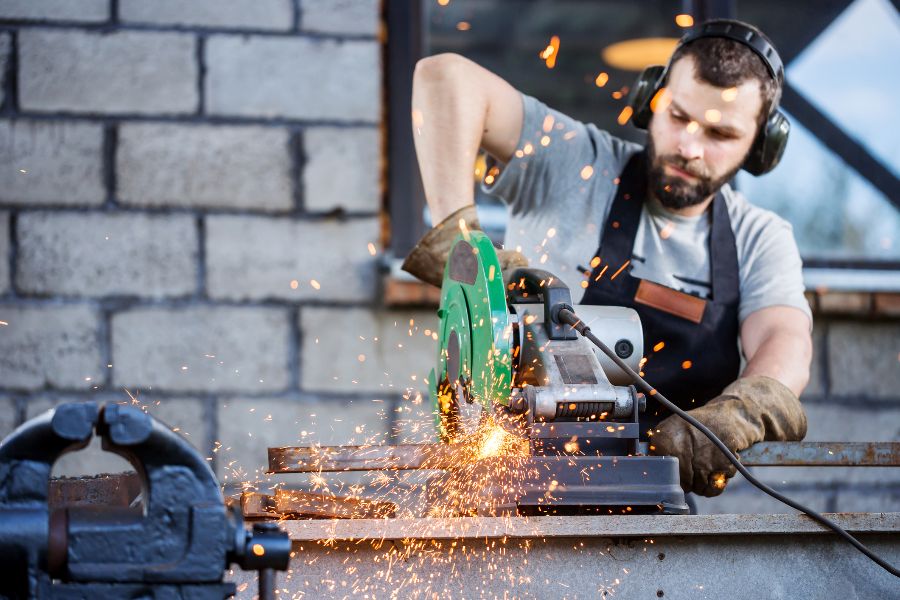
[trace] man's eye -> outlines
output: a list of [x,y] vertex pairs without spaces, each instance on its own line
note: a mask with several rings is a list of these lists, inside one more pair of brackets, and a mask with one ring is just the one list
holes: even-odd
[[686,116],[678,113],[672,112],[671,115],[674,120],[680,122],[687,122],[688,120]]

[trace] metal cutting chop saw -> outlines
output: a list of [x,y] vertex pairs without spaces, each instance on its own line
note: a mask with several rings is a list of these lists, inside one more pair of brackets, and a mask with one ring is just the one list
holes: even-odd
[[[549,272],[528,268],[516,270],[507,288],[493,244],[483,232],[474,231],[459,235],[451,250],[444,274],[440,310],[440,342],[437,366],[428,379],[441,441],[454,442],[474,433],[489,416],[528,441],[528,457],[518,458],[511,469],[496,469],[496,462],[511,458],[488,458],[471,466],[488,474],[480,491],[492,513],[547,514],[648,513],[685,514],[688,510],[680,484],[677,458],[647,455],[646,443],[640,442],[639,414],[646,404],[620,368],[567,325],[555,323],[550,314],[551,307],[571,304],[569,289]],[[633,369],[638,370],[643,350],[642,327],[637,313],[629,308],[579,305],[578,316]]]

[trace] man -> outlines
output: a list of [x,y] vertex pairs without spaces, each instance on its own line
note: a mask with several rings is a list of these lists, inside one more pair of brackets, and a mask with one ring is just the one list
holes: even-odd
[[[702,24],[699,35],[688,36],[676,50],[649,105],[647,150],[570,118],[521,93],[500,78],[464,58],[449,54],[422,59],[415,70],[413,97],[414,138],[426,195],[435,227],[410,254],[403,268],[439,286],[449,247],[463,219],[470,228],[478,228],[470,173],[480,146],[503,166],[486,190],[507,202],[510,218],[500,264],[505,272],[528,261],[559,276],[583,303],[632,306],[641,315],[645,336],[645,377],[654,387],[709,427],[734,452],[764,440],[801,440],[806,432],[806,419],[798,398],[808,380],[811,357],[811,313],[804,298],[800,257],[789,225],[774,214],[750,204],[727,184],[742,166],[758,173],[773,167],[781,153],[764,147],[774,122],[787,132],[777,107],[784,72],[770,43],[756,28],[732,20]],[[683,489],[708,496],[719,495],[736,470],[700,432],[650,399],[642,425],[649,433],[652,452],[678,457]],[[746,360],[742,373],[740,350]]]

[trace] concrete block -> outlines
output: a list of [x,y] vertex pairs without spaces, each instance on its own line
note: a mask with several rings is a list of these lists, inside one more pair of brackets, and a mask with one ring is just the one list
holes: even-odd
[[[196,448],[201,455],[206,456],[210,445],[210,435],[204,402],[198,399],[186,398],[153,400],[142,395],[136,397],[137,402],[132,401],[125,393],[110,394],[104,393],[91,398],[91,400],[108,403],[122,403],[136,406],[160,420]],[[117,455],[103,451],[96,437],[89,446],[83,450],[65,455],[54,465],[53,476],[76,476],[103,473],[113,473],[134,470],[131,464]],[[75,396],[45,394],[30,399],[26,405],[26,418],[31,419],[60,404],[81,400]]]
[[194,218],[186,215],[159,215],[41,212],[20,213],[17,221],[18,261],[16,282],[19,289],[27,293],[52,295],[98,297],[122,295],[159,298],[194,294],[197,287],[198,234]]
[[828,347],[829,359],[830,393],[835,396],[863,396],[900,399],[900,322],[866,322],[836,321],[829,325]]
[[900,512],[900,486],[890,487],[858,490],[850,489],[843,489],[838,491],[836,501],[836,511],[843,512]]
[[14,397],[10,396],[0,396],[0,441],[4,438],[18,426],[18,412],[16,406],[16,401]]
[[81,389],[89,389],[106,375],[99,349],[99,335],[100,319],[96,311],[85,306],[24,307],[6,304],[0,306],[0,363],[0,387],[16,389],[39,389],[43,387]]
[[181,0],[119,0],[119,17],[123,22],[146,23],[169,25],[249,29],[288,30],[293,26],[293,12],[290,0],[192,0],[188,3]]
[[378,212],[380,199],[380,164],[381,150],[379,130],[372,128],[346,128],[316,127],[307,129],[304,133],[304,146],[306,158],[303,175],[305,208],[310,211],[329,211],[340,208],[349,211]]
[[320,119],[377,123],[380,117],[380,49],[375,41],[344,41],[302,38],[276,38],[253,36],[214,35],[210,37],[205,45],[207,71],[205,79],[206,103],[210,114],[271,118]]
[[22,20],[57,20],[77,22],[99,22],[108,20],[110,11],[110,0],[4,0],[0,5],[0,18]]
[[106,193],[104,188],[102,155],[103,141],[103,130],[101,125],[89,123],[76,123],[60,121],[2,120],[0,124],[0,204],[44,205],[49,204],[74,205],[98,205],[103,203]]
[[293,205],[292,161],[289,152],[289,136],[286,130],[267,127],[245,126],[199,126],[154,123],[150,124],[123,124],[120,128],[116,159],[117,179],[117,196],[124,205],[232,208],[272,211],[291,209]]
[[24,29],[19,32],[19,68],[18,79],[20,108],[27,110],[50,112],[169,114],[193,113],[197,110],[199,97],[197,83],[199,72],[196,56],[194,36],[184,33],[128,31],[101,33],[83,31],[40,29]]
[[[309,445],[356,445],[385,443],[388,435],[388,402],[377,399],[296,399],[236,398],[219,402],[218,409],[219,444],[216,451],[217,474],[223,484],[249,480],[256,481],[272,479],[264,473],[268,464],[267,447]],[[303,475],[295,475],[294,480],[304,479]],[[276,480],[284,481],[284,476],[275,476]]]
[[7,293],[10,289],[11,284],[10,275],[10,253],[11,249],[10,240],[10,217],[9,213],[0,211],[0,295]]
[[5,84],[7,72],[7,66],[11,48],[11,35],[8,33],[0,33],[0,108],[4,105],[6,99],[5,90]]
[[285,389],[289,380],[288,354],[290,331],[287,309],[257,307],[247,308],[224,308],[191,307],[180,309],[154,308],[132,310],[118,313],[112,319],[113,380],[117,387],[147,393],[154,389],[163,390],[210,392],[230,390],[241,392],[271,392]]
[[825,333],[827,329],[827,324],[823,319],[815,323],[812,334],[813,350],[813,354],[810,371],[810,378],[808,383],[800,397],[803,398],[813,396],[823,396],[826,392],[826,374],[824,368],[824,364],[823,355],[826,351]]
[[207,218],[206,235],[207,287],[210,296],[217,299],[238,300],[270,299],[336,301],[374,301],[377,269],[376,259],[370,254],[368,244],[377,244],[379,232],[377,219],[353,220],[300,221],[244,216],[211,216]]
[[436,363],[437,341],[431,337],[438,325],[438,319],[432,311],[413,311],[391,312],[356,309],[305,307],[300,310],[300,322],[302,343],[301,360],[301,387],[306,390],[369,393],[404,393],[407,388],[426,389],[424,380]]
[[365,35],[377,36],[380,22],[379,5],[378,0],[301,0],[301,28],[306,31],[342,34]]

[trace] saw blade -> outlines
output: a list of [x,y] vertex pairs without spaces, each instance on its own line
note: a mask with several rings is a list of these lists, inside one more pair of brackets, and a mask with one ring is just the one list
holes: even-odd
[[466,231],[457,238],[451,250],[443,280],[441,306],[438,312],[441,321],[437,367],[430,385],[441,439],[449,441],[474,431],[494,404],[508,405],[511,385],[511,329],[502,274],[494,246],[488,237],[480,231]]

